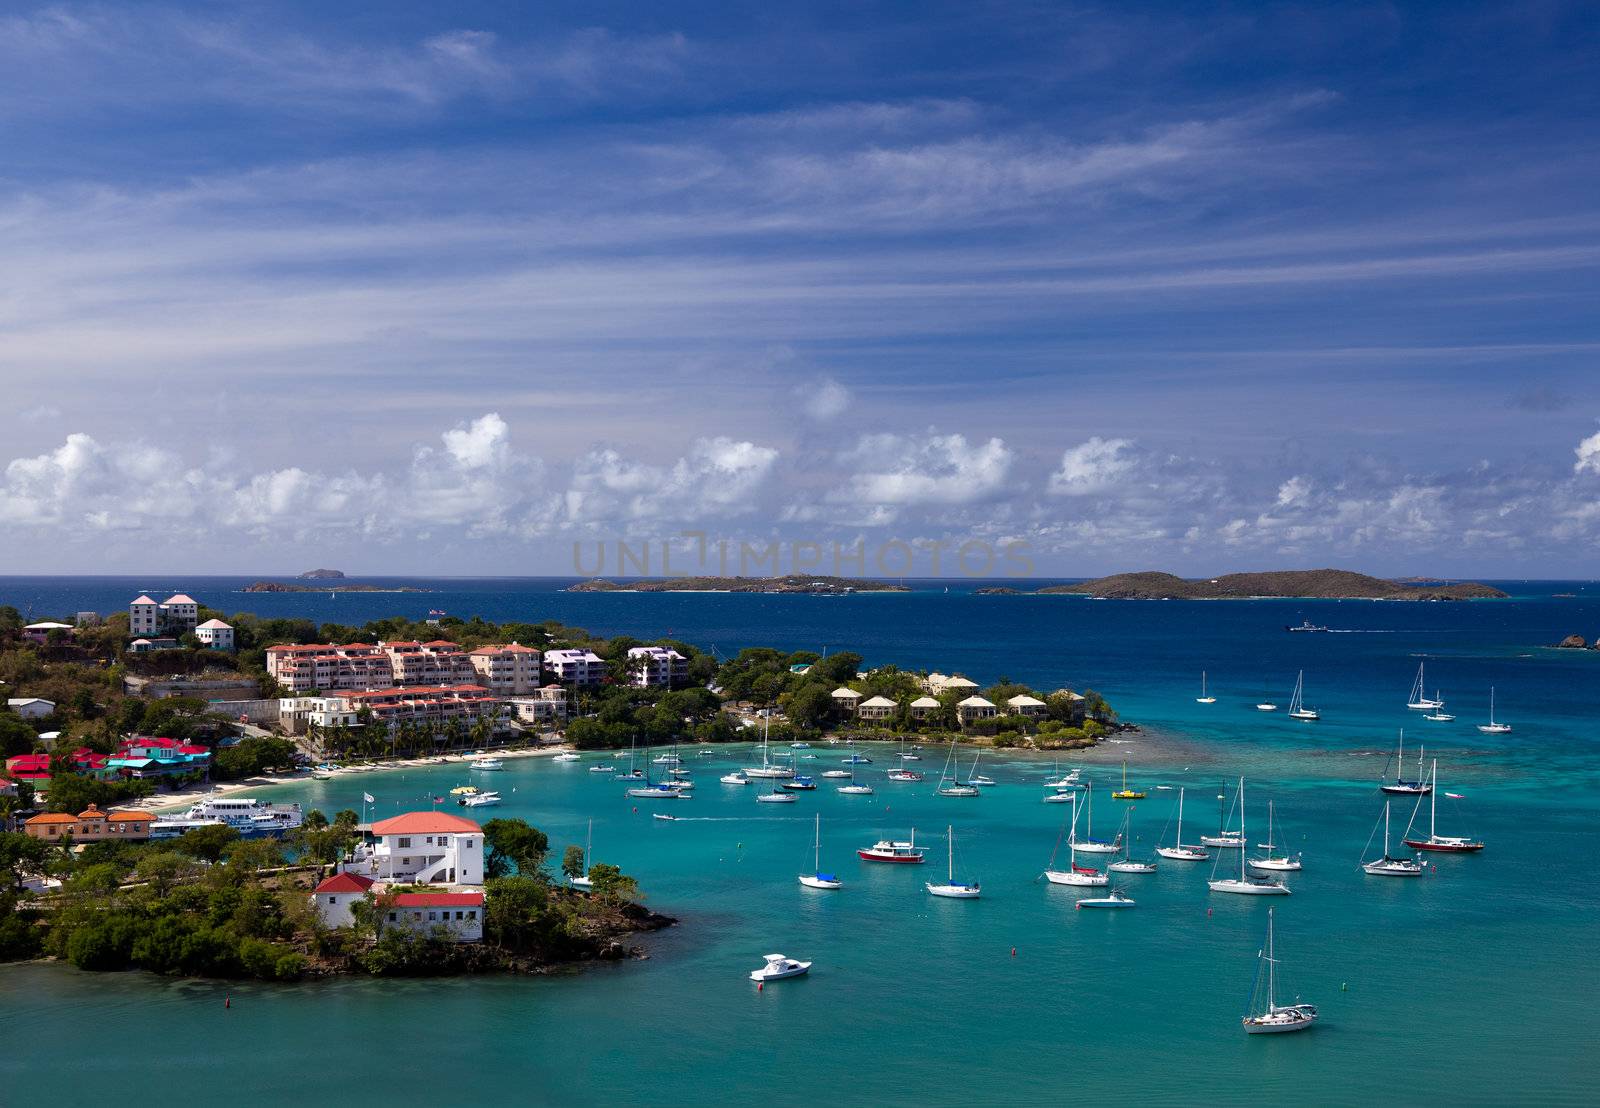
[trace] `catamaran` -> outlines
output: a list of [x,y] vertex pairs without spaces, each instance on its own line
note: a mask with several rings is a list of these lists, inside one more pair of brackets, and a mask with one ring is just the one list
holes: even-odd
[[[1417,778],[1409,780],[1402,778],[1403,764],[1403,729],[1401,729],[1394,761],[1396,768],[1395,781],[1380,783],[1380,791],[1393,795],[1425,795],[1431,791],[1431,784],[1422,777],[1423,750],[1420,745],[1418,749],[1417,766]],[[1385,778],[1387,774],[1387,764],[1385,770]]]
[[[1215,878],[1216,866],[1214,862],[1213,878],[1208,881],[1209,888],[1215,892],[1251,895],[1288,895],[1291,891],[1284,883],[1266,878],[1252,876],[1247,873],[1245,851],[1241,849],[1239,873],[1237,877]],[[1245,801],[1244,780],[1241,776],[1239,783],[1240,836],[1242,840],[1245,834]],[[1220,854],[1216,862],[1220,863]]]
[[1089,788],[1085,790],[1086,804],[1085,818],[1086,834],[1085,839],[1080,841],[1075,840],[1075,818],[1074,822],[1074,843],[1076,851],[1091,854],[1107,854],[1116,853],[1122,845],[1122,837],[1120,833],[1111,843],[1092,839],[1092,781]]
[[1266,852],[1262,857],[1250,859],[1248,863],[1251,869],[1269,872],[1291,872],[1303,870],[1300,853],[1274,853],[1277,848],[1275,843],[1274,802],[1269,801],[1269,816],[1267,840],[1257,846]]
[[1201,835],[1200,840],[1202,845],[1222,849],[1242,849],[1246,844],[1242,831],[1231,831],[1226,828],[1227,817],[1225,809],[1226,796],[1225,785],[1217,797],[1219,804],[1219,832],[1215,835]]
[[1289,707],[1288,714],[1291,718],[1303,721],[1315,721],[1320,719],[1320,715],[1316,709],[1305,707],[1303,697],[1303,669],[1298,674],[1296,684]]
[[1125,759],[1123,767],[1123,786],[1121,790],[1112,793],[1112,798],[1122,800],[1145,799],[1146,793],[1129,788],[1127,781],[1127,763]]
[[[1266,945],[1259,955],[1256,980],[1242,1025],[1247,1034],[1279,1033],[1306,1030],[1318,1020],[1318,1010],[1314,1005],[1301,1003],[1280,1006],[1276,1000],[1278,962],[1274,950],[1274,910],[1269,907]],[[1257,1001],[1260,996],[1263,976],[1265,976],[1265,1004],[1257,1011]]]
[[1424,691],[1424,669],[1425,663],[1419,663],[1419,668],[1408,699],[1407,707],[1411,709],[1424,710],[1442,708],[1442,702],[1436,698],[1426,698]]
[[1207,692],[1206,672],[1202,670],[1202,685],[1201,696],[1196,698],[1196,702],[1202,704],[1215,704],[1216,698]]
[[1486,734],[1500,734],[1509,733],[1513,730],[1510,724],[1496,722],[1494,714],[1495,698],[1495,690],[1491,686],[1491,691],[1489,715],[1489,723],[1477,726],[1479,731]]
[[[1438,835],[1436,831],[1437,775],[1437,759],[1432,762],[1430,777],[1430,811],[1429,834],[1426,839],[1412,837],[1411,832],[1417,813],[1415,809],[1403,838],[1404,844],[1415,849],[1434,852],[1467,853],[1481,851],[1485,844],[1481,841],[1467,837]],[[1417,803],[1420,808],[1420,796]]]
[[1209,853],[1199,847],[1183,845],[1181,840],[1183,808],[1185,789],[1180,787],[1177,825],[1177,836],[1174,846],[1170,847],[1157,846],[1156,854],[1171,860],[1186,861],[1196,861],[1205,860],[1210,857]]
[[1399,858],[1389,854],[1390,832],[1390,808],[1392,802],[1386,801],[1382,821],[1384,829],[1384,850],[1382,856],[1378,859],[1362,863],[1362,867],[1368,875],[1399,877],[1420,877],[1424,871],[1421,865],[1415,858]]
[[801,885],[809,888],[831,890],[842,888],[842,880],[833,874],[825,873],[820,870],[820,813],[815,818],[814,863],[813,872],[800,874],[797,879]]
[[1068,835],[1069,855],[1069,868],[1065,872],[1052,868],[1060,845],[1059,840],[1044,873],[1045,879],[1054,884],[1080,886],[1103,887],[1109,883],[1109,877],[1093,867],[1079,866],[1076,862],[1076,853],[1080,848],[1075,841],[1075,830],[1078,811],[1076,800],[1077,796],[1071,793],[1073,807],[1071,829]]
[[977,899],[980,895],[980,885],[975,882],[955,882],[953,876],[953,828],[947,826],[947,881],[943,883],[926,882],[925,887],[931,895],[948,898],[963,899]]
[[1131,838],[1131,820],[1132,808],[1124,812],[1124,819],[1118,837],[1124,843],[1121,858],[1107,865],[1108,871],[1118,873],[1146,874],[1156,872],[1157,866],[1153,861],[1138,861],[1131,859],[1129,849]]

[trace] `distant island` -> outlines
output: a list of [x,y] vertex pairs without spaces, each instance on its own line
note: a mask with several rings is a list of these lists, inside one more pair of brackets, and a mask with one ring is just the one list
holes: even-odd
[[1012,587],[1004,586],[989,586],[974,590],[974,595],[1024,595],[1023,591]]
[[418,587],[408,586],[381,586],[369,584],[347,584],[326,586],[320,585],[307,585],[279,582],[257,581],[240,590],[245,593],[311,593],[328,591],[335,592],[370,593],[419,593],[429,591]]
[[1346,570],[1320,569],[1231,574],[1207,579],[1185,579],[1168,573],[1152,571],[1119,574],[1074,584],[1049,586],[1036,590],[1041,594],[1068,594],[1117,599],[1236,599],[1269,598],[1415,600],[1435,601],[1504,598],[1508,594],[1477,582],[1415,584],[1378,578]]
[[297,578],[301,580],[330,580],[343,579],[347,576],[343,571],[335,569],[317,568],[300,573]]
[[789,594],[822,594],[831,595],[855,592],[909,592],[908,587],[877,580],[791,574],[786,576],[762,578],[699,576],[646,580],[621,584],[605,579],[586,580],[568,587],[569,592],[730,592]]

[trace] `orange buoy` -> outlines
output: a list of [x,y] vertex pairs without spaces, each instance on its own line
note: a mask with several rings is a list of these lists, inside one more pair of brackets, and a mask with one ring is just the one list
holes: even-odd
[[225,1009],[231,1008],[231,997],[227,997],[225,1000]]
[[1208,919],[1212,917],[1212,909],[1208,907],[1207,911],[1207,915]]
[[758,992],[763,991],[764,987],[764,982],[758,982]]
[[1011,957],[1015,957],[1017,953],[1017,948],[1012,946],[1011,951]]

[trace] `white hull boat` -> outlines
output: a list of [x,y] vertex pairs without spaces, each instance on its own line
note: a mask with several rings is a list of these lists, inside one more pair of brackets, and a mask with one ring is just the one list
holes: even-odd
[[749,980],[760,983],[793,978],[807,974],[813,963],[808,961],[797,961],[780,954],[767,954],[765,958],[766,966],[749,974]]
[[[1247,1011],[1241,1022],[1246,1034],[1271,1034],[1305,1030],[1314,1025],[1318,1018],[1318,1010],[1314,1005],[1301,1003],[1280,1006],[1276,1000],[1278,961],[1275,956],[1274,941],[1274,909],[1268,908],[1269,919],[1266,944],[1259,956],[1266,971],[1264,975],[1258,970],[1255,987]],[[1263,976],[1266,980],[1262,1007],[1257,1011],[1257,999],[1260,995]]]
[[798,882],[804,887],[822,890],[836,890],[842,888],[843,882],[836,875],[820,871],[820,813],[815,820],[813,872],[798,875]]
[[[1076,853],[1083,849],[1075,843],[1075,829],[1078,809],[1076,803],[1077,793],[1068,794],[1073,804],[1072,823],[1067,839],[1069,847],[1069,866],[1067,870],[1058,870],[1047,867],[1044,876],[1050,884],[1087,887],[1104,887],[1110,883],[1107,875],[1092,867],[1080,866],[1076,863]],[[1054,861],[1054,854],[1051,860],[1052,865]]]
[[1478,729],[1481,733],[1490,734],[1503,734],[1512,732],[1511,725],[1497,722],[1494,717],[1495,691],[1491,686],[1491,694],[1489,716],[1489,723],[1482,725],[1478,725]]
[[723,775],[720,779],[721,783],[731,785],[748,785],[751,783],[749,778],[738,772]]
[[974,899],[979,898],[981,890],[977,882],[955,882],[953,878],[953,827],[947,827],[947,879],[945,883],[926,882],[925,887],[930,894],[937,897],[957,899]]
[[1207,690],[1206,672],[1202,670],[1202,689],[1201,696],[1195,699],[1197,703],[1209,705],[1216,703],[1216,697],[1210,695]]
[[[1290,889],[1283,883],[1265,878],[1249,876],[1247,872],[1244,852],[1241,848],[1238,877],[1216,878],[1214,865],[1213,878],[1207,882],[1212,892],[1242,895],[1290,895]],[[1240,777],[1238,795],[1240,814],[1239,837],[1242,845],[1247,839],[1245,825],[1245,800],[1244,779]]]
[[1114,909],[1131,908],[1136,906],[1136,901],[1118,890],[1114,889],[1105,897],[1079,899],[1076,903],[1077,908],[1104,909]]
[[1390,834],[1390,802],[1386,801],[1383,820],[1384,832],[1384,851],[1381,857],[1372,861],[1362,863],[1363,871],[1369,875],[1391,877],[1413,878],[1422,876],[1424,868],[1416,859],[1396,857],[1389,854]]

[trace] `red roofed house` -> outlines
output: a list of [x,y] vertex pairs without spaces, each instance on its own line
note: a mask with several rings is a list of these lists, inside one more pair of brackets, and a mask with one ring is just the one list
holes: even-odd
[[436,640],[427,643],[405,642],[380,642],[379,646],[390,660],[393,680],[396,685],[422,686],[427,685],[457,685],[471,683],[478,677],[471,659],[458,644],[444,640]]
[[42,786],[47,786],[50,779],[50,754],[24,754],[6,758],[6,774],[15,781],[25,781]]
[[102,811],[92,804],[88,809],[75,816],[69,814],[47,813],[32,817],[24,823],[24,832],[30,836],[54,842],[69,836],[76,843],[108,840],[129,841],[144,841],[149,839],[154,816],[147,812],[131,810],[118,810]]
[[482,828],[472,820],[443,812],[430,811],[408,813],[375,822],[371,829],[378,842],[365,853],[370,865],[370,876],[378,880],[416,884],[437,884],[479,886],[484,884],[484,857]]
[[427,934],[443,930],[454,942],[477,942],[482,940],[483,932],[485,897],[482,892],[460,892],[456,893],[403,893],[395,896],[383,922],[384,927],[402,927]]
[[539,651],[514,642],[508,645],[487,645],[472,650],[469,656],[478,680],[492,691],[502,696],[517,696],[530,694],[539,687],[541,679],[541,655]]
[[362,898],[376,883],[373,879],[353,873],[339,873],[322,881],[314,890],[312,900],[321,923],[328,928],[340,928],[353,926],[355,921],[351,911],[352,904]]

